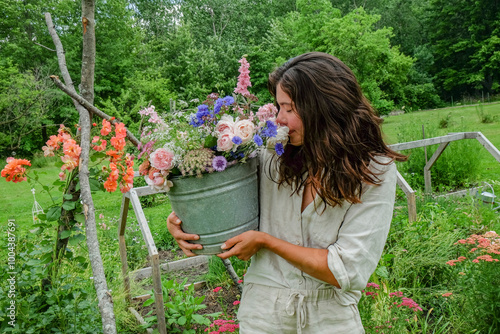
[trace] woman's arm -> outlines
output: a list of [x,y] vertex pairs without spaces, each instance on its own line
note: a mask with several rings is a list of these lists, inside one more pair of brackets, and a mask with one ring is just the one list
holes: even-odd
[[248,231],[230,239],[222,246],[222,249],[229,249],[228,251],[218,255],[221,259],[226,259],[232,256],[237,256],[239,259],[246,260],[250,259],[259,249],[265,248],[283,258],[302,271],[320,280],[340,288],[339,284],[334,276],[328,266],[328,249],[323,249],[309,248],[295,245],[262,232],[254,231]]

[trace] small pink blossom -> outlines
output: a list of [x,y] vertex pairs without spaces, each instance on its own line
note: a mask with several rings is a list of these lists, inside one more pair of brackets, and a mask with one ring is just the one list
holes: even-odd
[[264,122],[268,120],[271,120],[275,118],[278,111],[275,105],[271,103],[269,103],[259,108],[256,114],[256,115],[261,122]]
[[237,300],[233,302],[234,307],[235,306],[240,304],[240,301]]
[[444,297],[448,297],[452,295],[454,293],[450,292],[448,292],[441,295]]
[[213,292],[217,293],[218,292],[223,289],[221,288],[223,287],[215,287],[217,288],[213,289]]

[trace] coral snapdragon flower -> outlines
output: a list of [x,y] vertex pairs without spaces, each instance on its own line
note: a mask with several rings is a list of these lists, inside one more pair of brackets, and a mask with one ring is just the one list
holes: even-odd
[[31,166],[30,161],[25,159],[17,159],[10,157],[6,159],[7,164],[1,172],[1,176],[6,178],[6,181],[13,181],[14,183],[21,182],[26,180],[26,168],[22,166]]

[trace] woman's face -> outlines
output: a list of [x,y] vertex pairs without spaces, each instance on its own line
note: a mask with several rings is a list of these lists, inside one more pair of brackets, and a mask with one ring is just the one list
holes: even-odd
[[304,133],[303,124],[295,108],[295,106],[290,96],[283,91],[280,84],[278,84],[276,92],[276,99],[280,109],[279,113],[277,117],[277,123],[281,125],[289,127],[289,136],[290,140],[289,142],[291,145],[298,146],[302,145],[304,140]]

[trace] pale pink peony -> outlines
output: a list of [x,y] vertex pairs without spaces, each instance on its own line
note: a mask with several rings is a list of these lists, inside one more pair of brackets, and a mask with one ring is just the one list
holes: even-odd
[[223,151],[227,152],[231,150],[233,148],[233,144],[232,139],[234,136],[233,132],[227,131],[225,132],[220,134],[217,141],[217,150],[219,151]]
[[253,139],[255,127],[253,123],[251,121],[247,120],[242,120],[235,123],[234,135],[239,137],[242,139],[242,143],[245,143]]
[[234,130],[235,124],[231,116],[224,115],[221,119],[217,124],[215,130],[218,135],[228,131],[234,134]]
[[164,148],[160,148],[151,153],[149,160],[151,164],[151,166],[160,170],[168,170],[172,168],[173,166],[174,153]]

